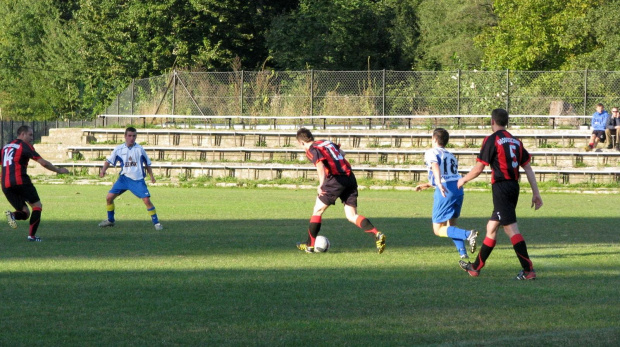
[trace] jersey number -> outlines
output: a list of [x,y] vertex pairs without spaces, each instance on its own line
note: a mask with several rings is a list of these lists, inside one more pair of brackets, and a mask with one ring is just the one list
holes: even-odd
[[3,167],[7,167],[13,164],[13,158],[15,151],[15,149],[13,148],[7,147],[9,148],[5,148],[4,152]]
[[510,155],[512,159],[512,166],[513,168],[517,168],[519,166],[516,155],[516,146],[514,145],[509,145],[510,151]]
[[342,155],[338,149],[331,143],[323,147],[329,152],[330,156],[336,160],[342,160],[344,159]]
[[458,172],[458,168],[457,161],[453,157],[443,161],[443,174],[446,175],[456,175]]

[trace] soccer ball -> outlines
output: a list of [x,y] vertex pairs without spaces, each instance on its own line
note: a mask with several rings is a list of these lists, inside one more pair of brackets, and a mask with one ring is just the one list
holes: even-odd
[[322,236],[317,236],[315,240],[314,247],[315,252],[327,252],[330,246],[330,242],[329,241],[326,237]]

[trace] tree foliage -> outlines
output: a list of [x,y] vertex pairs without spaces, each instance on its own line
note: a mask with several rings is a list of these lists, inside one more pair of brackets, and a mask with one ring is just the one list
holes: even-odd
[[316,69],[349,70],[383,69],[396,70],[511,69],[516,70],[619,69],[620,29],[615,18],[620,9],[620,0],[256,0],[12,0],[0,2],[0,104],[3,116],[22,119],[90,118],[102,111],[116,94],[125,88],[132,79],[160,75],[174,68],[214,71],[237,69],[278,69],[285,70]]
[[419,4],[417,12],[419,27],[419,45],[414,52],[416,68],[422,70],[471,69],[480,67],[484,50],[474,45],[474,38],[481,33],[484,29],[496,24],[496,20],[492,6],[492,0],[445,0],[441,1],[425,0]]

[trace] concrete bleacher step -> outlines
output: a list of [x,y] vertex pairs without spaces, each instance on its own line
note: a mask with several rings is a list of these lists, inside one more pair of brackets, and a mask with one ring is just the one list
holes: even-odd
[[[199,131],[176,129],[139,129],[138,142],[143,144],[152,160],[155,174],[168,177],[180,176],[193,177],[204,175],[218,177],[234,177],[247,179],[304,178],[315,178],[314,167],[308,163],[303,150],[296,143],[294,131]],[[338,131],[315,132],[316,138],[327,138],[341,143],[355,169],[359,171],[358,176],[392,180],[418,181],[426,179],[426,170],[422,164],[425,150],[430,148],[430,131],[365,131],[353,130],[348,132]],[[586,180],[592,182],[619,182],[618,161],[620,153],[613,150],[600,149],[596,152],[586,152],[579,148],[570,147],[552,148],[538,148],[526,145],[533,156],[532,164],[541,181],[548,180],[570,183]],[[68,167],[75,171],[96,175],[102,164],[102,158],[108,156],[117,143],[122,143],[124,129],[51,129],[50,134],[35,146],[42,156],[60,166]],[[466,172],[474,163],[482,139],[489,134],[488,128],[476,131],[451,130],[451,143],[458,148],[450,148],[459,158],[461,171]],[[546,147],[553,141],[564,141],[569,147],[587,139],[583,131],[542,131],[538,129],[512,131],[515,135]],[[34,174],[53,174],[39,167],[31,165],[30,172]],[[272,161],[291,162],[290,164],[277,164]],[[487,180],[486,174],[479,179]]]

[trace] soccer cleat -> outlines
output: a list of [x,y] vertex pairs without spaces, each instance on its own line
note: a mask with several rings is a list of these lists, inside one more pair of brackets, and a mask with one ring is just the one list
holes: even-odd
[[386,245],[386,237],[383,233],[379,232],[375,235],[376,245],[377,249],[379,254],[383,253]]
[[106,220],[103,221],[98,224],[99,227],[112,227],[116,224],[114,222],[110,222],[110,221],[106,219]]
[[8,223],[11,228],[15,229],[17,228],[17,224],[13,213],[10,211],[5,211],[5,213],[7,220]]
[[158,224],[154,224],[155,230],[159,231],[165,229],[162,227],[164,226],[160,224],[162,223],[156,223]]
[[470,247],[470,252],[473,253],[475,252],[477,244],[477,239],[476,241],[479,232],[476,230],[471,230],[470,233],[469,237],[467,239],[468,242]]
[[306,252],[307,253],[314,253],[314,247],[311,247],[309,246],[305,243],[298,242],[296,245],[298,249]]
[[588,152],[592,150],[593,148],[594,147],[590,145],[586,145],[584,148],[585,151]]
[[459,262],[459,266],[471,276],[474,277],[478,277],[480,272],[479,270],[475,270],[472,263],[461,260]]
[[612,149],[613,147],[613,145],[609,144],[606,148],[608,149]]
[[529,271],[521,270],[515,278],[517,280],[535,280],[536,278],[536,273],[533,268],[531,271]]
[[40,242],[42,241],[41,238],[34,236],[36,237],[28,236],[28,241],[33,242]]

